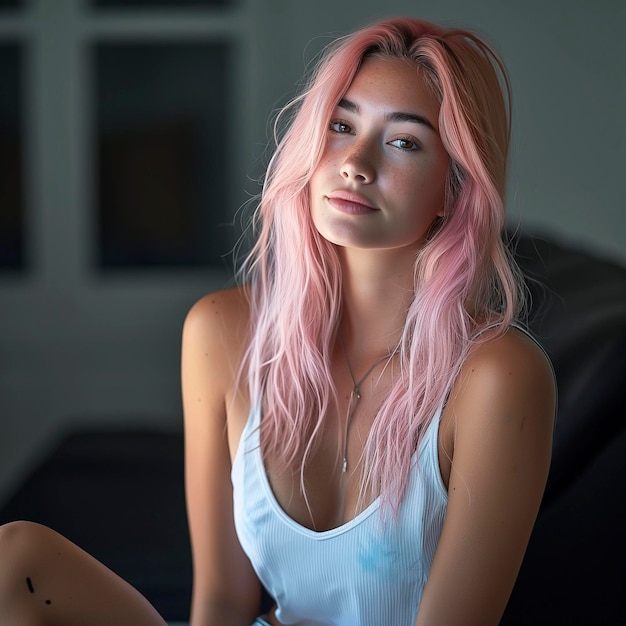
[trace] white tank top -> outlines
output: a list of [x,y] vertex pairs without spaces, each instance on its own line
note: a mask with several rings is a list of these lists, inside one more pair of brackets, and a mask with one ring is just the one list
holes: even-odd
[[379,498],[352,520],[334,529],[318,532],[298,524],[283,511],[272,492],[261,457],[259,439],[260,409],[257,405],[251,410],[232,468],[235,525],[239,540],[262,583],[277,603],[276,617],[282,624],[304,626],[413,626],[422,595],[442,529],[448,498],[439,470],[437,441],[441,410],[432,418],[412,462],[407,490],[402,501],[397,522],[379,515],[380,503]]

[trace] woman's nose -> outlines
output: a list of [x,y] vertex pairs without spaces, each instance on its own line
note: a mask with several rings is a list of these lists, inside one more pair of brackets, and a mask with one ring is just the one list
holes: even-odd
[[376,177],[375,157],[372,146],[359,145],[354,147],[348,154],[346,154],[340,169],[342,178],[364,184],[372,183]]

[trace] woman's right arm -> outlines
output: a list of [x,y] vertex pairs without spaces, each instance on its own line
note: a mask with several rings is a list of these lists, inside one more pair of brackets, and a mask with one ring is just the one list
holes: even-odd
[[227,408],[233,395],[236,372],[243,348],[242,343],[246,321],[246,303],[241,290],[230,290],[207,295],[193,306],[187,316],[183,329],[181,371],[185,432],[185,473],[187,508],[193,558],[193,591],[191,613],[191,626],[249,626],[258,614],[260,603],[260,584],[237,538],[234,526],[231,468],[228,440]]

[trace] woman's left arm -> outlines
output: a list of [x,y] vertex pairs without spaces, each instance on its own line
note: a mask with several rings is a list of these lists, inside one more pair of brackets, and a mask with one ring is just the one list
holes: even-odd
[[504,336],[480,346],[467,360],[455,385],[443,415],[442,426],[449,425],[453,433],[452,464],[448,488],[449,500],[442,533],[416,619],[416,626],[496,626],[501,619],[521,565],[543,494],[550,464],[556,392],[551,368],[543,352],[527,337],[517,330],[509,330]]

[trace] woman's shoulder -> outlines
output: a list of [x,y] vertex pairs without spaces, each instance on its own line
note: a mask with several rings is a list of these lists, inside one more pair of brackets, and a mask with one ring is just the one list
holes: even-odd
[[520,448],[517,436],[522,434],[531,440],[528,445],[531,450],[544,449],[551,439],[556,411],[556,384],[551,364],[545,352],[529,334],[515,327],[511,327],[492,338],[487,338],[477,343],[464,363],[452,389],[442,416],[440,432],[442,450],[450,457],[448,462],[442,461],[442,473],[445,481],[451,469],[451,458],[455,458],[455,464],[459,464],[459,448],[469,449],[470,453],[463,458],[478,461],[473,451],[489,440],[500,450]]
[[[554,419],[556,396],[556,384],[552,366],[546,353],[534,339],[526,332],[516,327],[512,326],[494,338],[479,342],[472,351],[463,365],[453,393],[453,401],[464,408],[469,406],[482,407],[491,414],[516,415],[523,419],[530,414],[535,415],[537,419]],[[478,416],[480,411],[471,411]]]
[[244,286],[238,286],[209,293],[202,297],[194,303],[187,314],[185,321],[185,326],[198,326],[208,332],[216,329],[221,334],[226,331],[231,331],[239,335],[242,329],[247,328],[249,320],[249,301],[248,288]]
[[484,377],[504,384],[518,380],[520,384],[544,381],[550,386],[554,384],[554,376],[552,366],[546,352],[529,332],[517,326],[509,326],[504,332],[499,334],[494,338],[479,342],[471,352],[462,369],[465,375],[478,372]]
[[186,315],[183,331],[183,343],[188,345],[190,349],[202,351],[206,354],[226,353],[231,361],[233,356],[239,353],[248,334],[250,310],[247,286],[238,286],[209,293],[195,302]]

